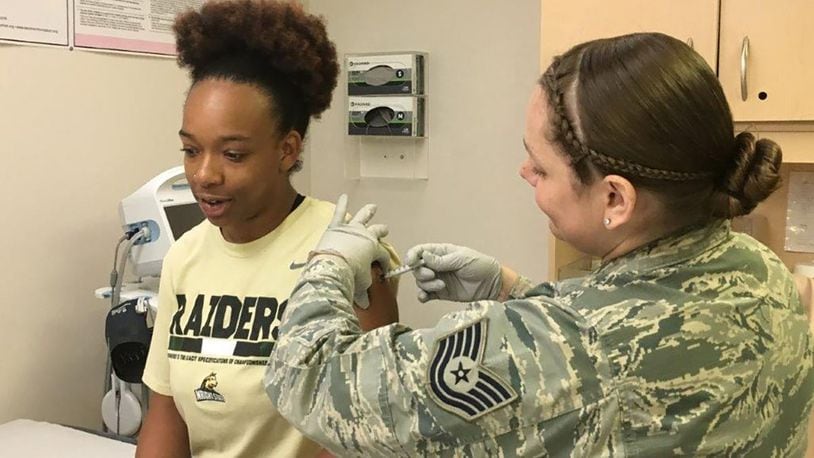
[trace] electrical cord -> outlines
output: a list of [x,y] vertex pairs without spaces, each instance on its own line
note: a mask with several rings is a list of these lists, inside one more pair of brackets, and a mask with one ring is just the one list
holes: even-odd
[[112,285],[111,296],[111,307],[115,307],[119,304],[121,290],[127,261],[132,247],[141,239],[149,237],[149,230],[146,226],[134,233],[128,240],[127,244],[119,263],[118,273],[116,271],[116,280],[115,285]]
[[121,410],[121,401],[122,391],[121,393],[122,384],[123,383],[119,382],[119,388],[116,392],[116,434],[121,434],[120,424]]
[[123,242],[130,238],[130,234],[126,233],[118,240],[114,253],[113,263],[109,278],[109,285],[111,288],[111,293],[116,284],[118,280],[118,273],[116,267],[118,260],[119,254],[119,250]]

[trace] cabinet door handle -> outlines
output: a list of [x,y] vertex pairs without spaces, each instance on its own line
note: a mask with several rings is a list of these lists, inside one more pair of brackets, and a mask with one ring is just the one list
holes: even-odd
[[686,44],[692,49],[694,49],[694,42],[692,37],[690,37],[686,40]]
[[747,89],[747,74],[748,62],[750,46],[749,37],[745,36],[742,43],[740,62],[740,75],[741,97],[742,101],[746,101],[748,92]]

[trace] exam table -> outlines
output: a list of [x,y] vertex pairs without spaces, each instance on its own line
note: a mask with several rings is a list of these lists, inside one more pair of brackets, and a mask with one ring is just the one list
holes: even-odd
[[132,458],[135,453],[135,445],[98,434],[56,424],[23,419],[18,419],[0,425],[0,457],[27,457],[38,458],[42,457],[69,458]]

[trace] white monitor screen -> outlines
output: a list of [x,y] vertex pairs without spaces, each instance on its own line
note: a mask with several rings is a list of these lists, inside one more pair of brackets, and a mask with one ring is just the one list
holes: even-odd
[[163,207],[171,229],[174,240],[178,240],[182,234],[199,224],[205,218],[197,203]]

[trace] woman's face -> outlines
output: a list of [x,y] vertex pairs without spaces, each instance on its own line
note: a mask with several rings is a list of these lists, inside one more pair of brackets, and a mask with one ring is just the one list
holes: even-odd
[[185,174],[198,203],[209,221],[220,228],[225,239],[234,242],[244,242],[256,239],[271,231],[280,219],[277,213],[288,210],[280,205],[291,205],[282,201],[289,186],[288,171],[296,160],[283,153],[283,141],[277,130],[269,98],[264,92],[252,85],[217,79],[204,79],[191,88],[184,107],[182,128],[179,133],[183,147]]
[[527,157],[520,167],[520,175],[535,189],[535,200],[540,209],[549,217],[549,227],[554,236],[569,243],[585,253],[596,255],[604,254],[603,246],[606,242],[596,235],[604,233],[602,222],[603,214],[602,199],[596,186],[579,184],[577,177],[567,160],[550,141],[549,109],[547,99],[539,84],[532,95],[527,111],[524,143],[527,153]]

